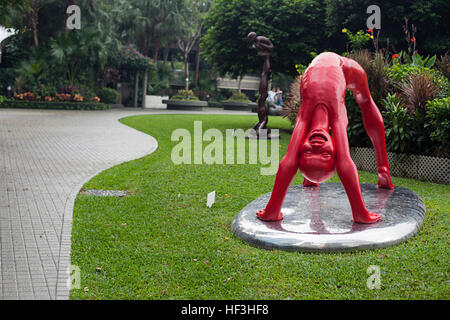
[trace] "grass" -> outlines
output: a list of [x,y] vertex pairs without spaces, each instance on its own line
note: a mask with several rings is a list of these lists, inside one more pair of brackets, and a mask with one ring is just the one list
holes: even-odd
[[[427,216],[423,226],[416,236],[398,246],[374,250],[345,253],[301,253],[259,249],[251,246],[231,234],[230,225],[235,215],[249,202],[272,189],[275,176],[261,176],[259,165],[174,165],[171,160],[171,150],[177,143],[170,140],[172,131],[183,127],[193,132],[193,120],[203,120],[203,129],[217,128],[224,132],[228,128],[249,128],[255,123],[255,117],[242,116],[172,115],[145,115],[121,119],[122,123],[154,136],[158,140],[159,149],[149,156],[114,167],[96,176],[83,187],[91,189],[127,190],[134,195],[122,198],[107,198],[78,195],[75,201],[72,241],[72,264],[81,268],[81,290],[72,289],[71,299],[449,299],[449,200],[450,186],[394,177],[394,184],[413,190],[421,196],[427,206]],[[272,117],[269,125],[282,129],[280,143],[280,157],[284,156],[289,140],[289,121]],[[378,265],[381,270],[381,289],[369,290],[365,284],[369,276],[366,272],[369,265]],[[211,209],[206,207],[206,194],[216,189],[216,202]],[[376,183],[376,174],[360,172],[361,182]],[[298,175],[293,183],[302,183]],[[330,182],[339,181],[336,175]]]

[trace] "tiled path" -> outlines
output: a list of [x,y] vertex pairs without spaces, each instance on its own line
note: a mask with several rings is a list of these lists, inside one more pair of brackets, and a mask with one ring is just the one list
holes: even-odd
[[[159,113],[174,113],[166,110],[149,111],[137,110],[83,111],[17,110],[0,109],[0,299],[67,299],[70,295],[67,283],[70,265],[71,227],[74,200],[82,185],[99,172],[123,162],[139,158],[154,151],[158,146],[154,138],[119,123],[117,119],[134,114]],[[211,109],[199,113],[220,114],[237,114]],[[252,113],[238,112],[247,115]]]
[[12,110],[2,109],[0,113],[0,299],[67,299],[69,293],[67,282],[70,263],[71,227],[74,200],[82,185],[99,172],[122,162],[138,158],[154,151],[158,145],[154,138],[121,124],[117,120],[134,112],[121,110],[103,111],[54,111]]

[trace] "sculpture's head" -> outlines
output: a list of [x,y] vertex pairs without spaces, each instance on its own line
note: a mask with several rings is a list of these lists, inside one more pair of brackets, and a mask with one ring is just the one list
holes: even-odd
[[329,179],[334,175],[335,169],[335,151],[333,139],[328,131],[321,129],[320,129],[310,131],[301,147],[300,151],[299,168],[303,176],[312,182],[319,183],[323,182]]
[[248,35],[248,39],[253,42],[256,40],[257,36],[258,35],[254,32],[250,32]]

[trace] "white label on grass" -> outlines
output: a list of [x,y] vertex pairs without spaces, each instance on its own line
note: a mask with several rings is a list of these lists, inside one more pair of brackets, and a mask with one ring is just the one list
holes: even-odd
[[211,208],[212,206],[215,202],[215,191],[212,192],[207,195],[207,207]]

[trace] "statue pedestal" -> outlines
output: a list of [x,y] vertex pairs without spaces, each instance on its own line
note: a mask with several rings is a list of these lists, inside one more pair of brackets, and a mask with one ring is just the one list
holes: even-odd
[[232,223],[232,232],[237,236],[253,245],[269,249],[277,249],[293,251],[349,251],[379,248],[398,244],[415,235],[424,221],[426,210],[422,199],[416,194],[408,189],[397,187],[393,190],[379,188],[373,184],[361,184],[362,193],[368,210],[381,214],[383,219],[373,224],[363,224],[353,223],[350,205],[343,186],[339,183],[325,183],[318,187],[305,187],[298,185],[290,187],[285,199],[282,211],[284,215],[283,221],[267,222],[257,219],[256,212],[265,207],[270,197],[270,192],[254,200],[241,210]]

